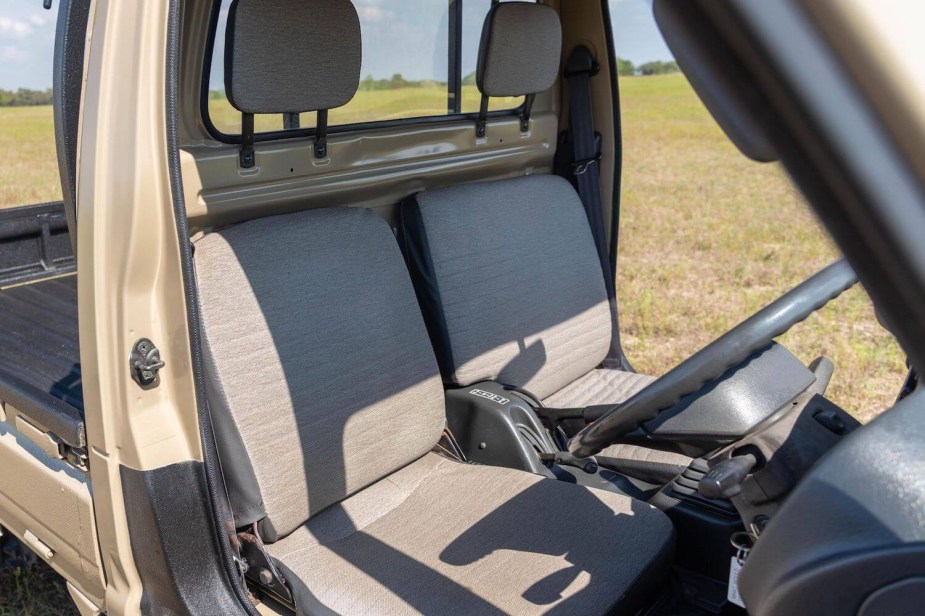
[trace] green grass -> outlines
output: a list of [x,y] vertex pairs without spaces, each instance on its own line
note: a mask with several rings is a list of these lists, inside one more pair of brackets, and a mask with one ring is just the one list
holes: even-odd
[[[659,375],[839,255],[837,250],[778,166],[747,161],[723,135],[680,75],[622,79],[625,163],[618,283],[624,346],[638,371]],[[779,339],[805,362],[823,353],[837,362],[830,396],[863,421],[891,405],[904,376],[904,356],[891,336],[879,326],[864,290],[856,287]],[[0,169],[0,207],[60,199],[50,107],[30,108],[0,108],[0,146],[13,155]],[[0,616],[11,614],[45,615],[69,613],[62,582],[42,564],[37,570],[26,574],[0,569]],[[442,90],[424,88],[360,93],[345,110],[331,112],[332,124],[442,112],[446,102]],[[214,115],[222,130],[236,131],[240,122],[228,104],[215,103]],[[465,94],[465,110],[477,109],[478,96],[470,87]],[[280,128],[279,118],[259,118],[258,129]],[[312,114],[306,115],[302,125],[311,126]],[[511,107],[511,100],[497,105]]]

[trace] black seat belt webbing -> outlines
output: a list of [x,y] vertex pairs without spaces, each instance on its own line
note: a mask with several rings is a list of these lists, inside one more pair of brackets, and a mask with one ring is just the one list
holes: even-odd
[[591,93],[591,77],[598,71],[598,66],[589,50],[582,45],[572,51],[566,64],[565,76],[568,85],[570,129],[573,152],[572,170],[577,183],[579,195],[585,209],[597,250],[610,306],[612,329],[611,343],[605,362],[606,367],[626,369],[628,365],[624,360],[620,342],[614,279],[604,225],[600,188],[599,153],[596,146]]

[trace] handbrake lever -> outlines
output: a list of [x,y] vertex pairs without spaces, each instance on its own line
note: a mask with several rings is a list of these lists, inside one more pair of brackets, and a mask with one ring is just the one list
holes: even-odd
[[540,453],[539,456],[541,461],[545,464],[556,464],[564,466],[569,466],[577,468],[589,474],[595,474],[598,470],[598,463],[594,457],[579,459],[569,452],[565,451],[558,451],[553,453]]
[[724,460],[712,467],[708,473],[701,478],[698,484],[698,492],[705,497],[712,499],[727,499],[738,495],[741,491],[741,486],[745,479],[758,463],[757,457],[750,453],[744,453]]

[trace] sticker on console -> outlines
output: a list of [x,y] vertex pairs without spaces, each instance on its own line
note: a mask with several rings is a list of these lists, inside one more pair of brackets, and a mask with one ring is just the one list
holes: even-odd
[[480,389],[472,389],[469,393],[473,395],[485,398],[493,401],[501,405],[506,405],[510,401],[509,399],[496,394],[491,393]]

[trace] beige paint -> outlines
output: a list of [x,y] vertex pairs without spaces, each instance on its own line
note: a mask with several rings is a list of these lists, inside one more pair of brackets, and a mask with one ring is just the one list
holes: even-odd
[[919,178],[925,177],[925,150],[921,147],[925,140],[925,65],[922,60],[925,49],[925,38],[921,33],[921,26],[925,21],[925,4],[906,0],[816,0],[800,3],[832,47],[847,71],[871,105]]
[[468,120],[433,124],[412,124],[399,127],[331,134],[328,141],[329,159],[320,163],[313,159],[311,139],[292,139],[256,144],[257,166],[254,170],[238,169],[238,146],[219,143],[210,137],[200,117],[200,84],[209,8],[201,4],[187,7],[183,33],[183,57],[187,60],[181,69],[181,162],[187,210],[192,232],[212,228],[255,217],[317,207],[345,205],[374,208],[385,218],[394,223],[396,205],[404,198],[426,188],[550,171],[555,151],[558,128],[558,86],[536,97],[529,134],[521,135],[517,117],[490,118],[485,140],[476,140],[474,123]]
[[[93,500],[101,561],[106,573],[105,608],[109,614],[137,614],[142,591],[128,537],[119,469],[121,465],[144,471],[202,457],[197,421],[180,263],[169,183],[166,134],[165,50],[168,0],[142,2],[93,1],[87,45],[86,80],[78,152],[79,309],[82,364]],[[387,220],[394,218],[394,205],[404,197],[425,188],[550,170],[559,128],[560,84],[537,98],[530,134],[521,135],[516,117],[491,119],[486,140],[476,140],[472,122],[462,121],[331,135],[327,164],[314,164],[307,138],[257,145],[258,170],[245,174],[237,169],[237,147],[214,142],[205,131],[199,116],[199,88],[209,7],[202,2],[186,4],[181,53],[180,114],[181,161],[185,196],[193,231],[267,214],[328,205],[351,205],[377,208]],[[158,388],[142,391],[130,378],[126,360],[133,342],[142,335],[155,341],[167,363]],[[85,570],[82,575],[58,565],[81,595],[99,604],[102,576],[92,583],[93,569],[81,550],[72,550]],[[84,517],[94,529],[87,504],[91,492],[88,480],[67,476],[79,484],[68,493],[82,495]],[[54,533],[41,530],[34,533],[60,555],[68,549]],[[607,140],[612,131],[605,114],[599,128]],[[566,18],[566,41],[576,40],[568,31],[580,16]],[[592,11],[592,0],[581,0],[582,11]],[[599,79],[605,90],[609,102],[609,82]]]
[[[7,404],[3,414],[9,421],[0,422],[0,518],[5,528],[29,546],[56,570],[97,603],[101,603],[104,592],[104,583],[97,546],[97,535],[93,514],[90,482],[87,477],[35,442],[49,437]],[[27,436],[13,426],[19,426],[33,433]]]
[[[106,609],[109,614],[137,614],[142,589],[131,554],[119,472],[120,465],[143,471],[202,457],[197,421],[178,245],[169,184],[165,76],[168,0],[137,2],[96,0],[92,7],[78,164],[79,312],[83,382],[90,463],[100,548],[107,577]],[[144,392],[129,378],[128,357],[133,342],[141,336],[152,338],[168,365],[161,372],[161,386]]]

